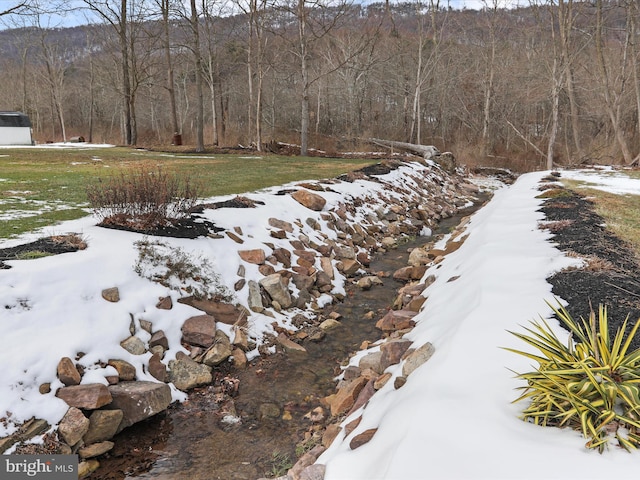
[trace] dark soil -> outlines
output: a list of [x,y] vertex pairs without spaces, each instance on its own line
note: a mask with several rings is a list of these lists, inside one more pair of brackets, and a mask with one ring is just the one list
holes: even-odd
[[[545,190],[543,194],[548,197],[541,210],[545,215],[547,221],[553,222],[546,227],[553,232],[553,239],[559,249],[586,259],[588,265],[579,269],[569,269],[555,274],[547,280],[553,285],[552,293],[568,303],[567,309],[574,318],[589,318],[591,306],[596,311],[601,304],[606,306],[611,333],[615,333],[628,315],[630,324],[628,330],[640,317],[640,265],[632,247],[606,229],[604,219],[595,213],[593,203],[582,196],[568,189]],[[635,337],[631,349],[640,348],[640,336]]]
[[135,226],[135,224],[129,225],[119,222],[109,223],[104,221],[98,225],[101,227],[134,232],[152,236],[183,238],[193,239],[222,231],[223,229],[215,226],[212,222],[201,219],[194,215],[192,216],[176,219],[162,225],[158,225],[150,227],[143,227]]
[[23,258],[27,254],[36,252],[44,254],[53,255],[78,251],[87,247],[86,243],[78,236],[71,234],[64,235],[45,237],[29,243],[12,247],[0,249],[0,269],[8,269],[12,267],[2,262],[8,260],[15,260]]

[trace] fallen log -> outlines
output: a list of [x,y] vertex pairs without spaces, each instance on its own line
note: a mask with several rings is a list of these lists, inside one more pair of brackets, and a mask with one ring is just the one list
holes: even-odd
[[435,146],[427,145],[422,145],[403,142],[380,139],[370,137],[369,142],[384,147],[401,149],[421,156],[426,160],[430,160],[437,163],[448,172],[453,172],[457,166],[453,154],[449,152],[441,153]]

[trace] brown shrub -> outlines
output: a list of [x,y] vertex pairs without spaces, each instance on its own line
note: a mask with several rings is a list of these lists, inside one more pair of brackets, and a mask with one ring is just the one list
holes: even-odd
[[162,226],[174,220],[188,216],[188,210],[198,202],[197,185],[188,177],[181,178],[174,174],[169,174],[158,167],[152,168],[144,165],[132,170],[122,171],[115,176],[105,179],[99,179],[94,183],[87,185],[87,195],[94,212],[104,224],[129,226],[138,225],[145,229],[157,226]]

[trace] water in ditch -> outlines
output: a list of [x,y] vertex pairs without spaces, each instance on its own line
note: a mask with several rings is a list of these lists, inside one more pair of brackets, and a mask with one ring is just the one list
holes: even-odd
[[[348,295],[342,303],[328,306],[323,313],[326,317],[333,310],[341,315],[341,326],[329,331],[324,339],[318,343],[303,342],[307,352],[279,353],[258,359],[246,370],[230,372],[220,371],[214,385],[191,392],[187,402],[172,406],[169,410],[127,429],[115,438],[115,448],[100,460],[100,468],[89,477],[94,480],[151,479],[182,480],[253,480],[281,475],[296,461],[306,437],[308,446],[314,442],[313,432],[324,422],[319,417],[322,408],[326,417],[329,411],[320,400],[335,391],[335,376],[339,373],[341,364],[366,341],[376,341],[381,333],[374,324],[389,309],[402,285],[391,278],[391,274],[399,268],[406,266],[410,249],[425,244],[428,240],[422,236],[402,244],[399,248],[372,258],[370,272],[385,272],[382,285],[363,291],[353,286],[347,289]],[[461,218],[479,207],[475,206],[441,222],[435,235],[444,234],[457,225]]]

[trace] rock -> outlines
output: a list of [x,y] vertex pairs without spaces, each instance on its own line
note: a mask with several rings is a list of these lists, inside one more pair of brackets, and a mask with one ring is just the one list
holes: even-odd
[[348,277],[353,276],[363,267],[357,260],[345,258],[339,262],[339,269],[342,273]]
[[397,242],[395,238],[391,237],[385,237],[381,240],[381,244],[382,244],[384,248],[389,249],[397,248]]
[[332,281],[331,277],[328,275],[323,271],[318,271],[316,274],[316,280],[315,284],[318,289],[320,289],[324,287],[329,287],[333,288]]
[[173,306],[173,302],[171,296],[166,296],[168,297],[161,297],[156,305],[156,308],[166,310],[171,310]]
[[366,384],[359,393],[354,404],[353,405],[347,415],[348,416],[367,403],[377,390],[374,387],[375,379],[371,378]]
[[57,375],[61,382],[66,386],[75,385],[79,385],[81,380],[81,376],[73,362],[69,357],[63,357],[59,362],[57,368]]
[[[302,480],[302,472],[315,463],[318,458],[326,449],[321,445],[317,445],[309,451],[303,455],[289,471],[288,474],[296,480]],[[324,476],[318,478],[321,480]]]
[[330,318],[325,320],[319,325],[320,330],[327,331],[340,326],[343,325],[338,321]]
[[149,360],[148,365],[148,370],[150,374],[160,382],[166,382],[168,377],[167,370],[166,366],[161,362],[162,358],[160,354],[154,353]]
[[78,469],[78,478],[83,478],[88,476],[99,468],[100,464],[97,460],[90,460],[86,461],[79,462]]
[[330,424],[326,429],[322,437],[322,444],[325,448],[329,448],[329,447],[342,429],[339,424]]
[[339,390],[331,403],[331,414],[335,416],[339,415],[351,409],[355,402],[360,392],[368,382],[367,378],[360,377],[350,382],[344,387]]
[[336,257],[342,260],[347,259],[356,260],[356,252],[354,248],[350,246],[335,245],[334,252]]
[[107,364],[113,367],[117,370],[119,379],[125,381],[130,381],[136,379],[136,368],[131,364],[123,360],[117,359],[110,359]]
[[112,397],[107,387],[102,384],[88,384],[82,385],[63,387],[56,392],[56,396],[62,399],[70,406],[88,410],[93,410],[111,403]]
[[111,287],[113,288],[109,288],[102,290],[101,294],[103,298],[104,299],[110,302],[115,303],[119,301],[120,300],[120,296],[118,287]]
[[355,419],[351,421],[346,425],[345,426],[345,437],[349,436],[354,430],[358,427],[362,420],[362,416],[360,415]]
[[[150,334],[152,334],[153,330],[153,326],[152,322],[144,319],[140,319],[139,321],[141,329]],[[135,329],[133,333],[134,335],[135,333]]]
[[321,211],[324,207],[327,201],[321,196],[304,189],[300,189],[302,190],[298,190],[291,195],[297,202],[306,207],[314,211]]
[[331,282],[331,280],[335,278],[335,274],[332,262],[330,258],[325,256],[321,257],[320,258],[320,266],[322,270],[322,271],[329,279],[329,285]]
[[379,390],[384,387],[389,380],[391,379],[392,375],[391,373],[387,372],[381,375],[375,380],[374,385],[374,389]]
[[244,369],[248,364],[248,360],[246,355],[244,351],[240,348],[236,348],[232,351],[233,361],[234,367],[238,369]]
[[120,341],[120,345],[127,351],[133,355],[141,355],[147,352],[144,342],[139,338],[135,336],[131,336],[121,342]]
[[167,338],[163,330],[158,330],[152,334],[148,344],[150,349],[156,346],[161,346],[165,350],[169,350],[169,343]]
[[382,352],[381,363],[383,370],[392,365],[399,363],[402,357],[412,344],[412,341],[404,339],[393,339],[381,344],[380,351]]
[[245,351],[249,350],[249,341],[246,328],[236,325],[232,327],[233,334],[232,345],[240,348]]
[[397,389],[401,388],[406,383],[407,379],[405,376],[398,376],[400,377],[396,377],[394,381],[394,388]]
[[261,313],[265,310],[262,302],[262,297],[260,289],[258,283],[250,279],[248,283],[249,288],[248,305],[250,310],[257,313]]
[[230,357],[232,353],[232,349],[230,341],[227,335],[222,330],[216,330],[215,337],[213,345],[206,351],[202,360],[202,363],[211,367],[219,365]]
[[120,424],[123,418],[123,412],[118,409],[111,410],[94,410],[89,418],[89,427],[83,438],[83,440],[86,445],[111,439],[117,432]]
[[280,333],[276,339],[279,344],[287,351],[296,351],[305,353],[308,351],[304,347],[291,340],[284,334]]
[[145,381],[137,381],[135,382],[123,382],[108,387],[113,400],[109,405],[108,409],[118,409],[122,411],[123,417],[118,428],[118,432],[127,427],[152,416],[166,409],[171,402],[172,397],[170,388],[167,384]]
[[280,410],[279,406],[273,403],[264,403],[259,406],[258,413],[260,419],[273,418],[280,418]]
[[435,352],[434,346],[429,342],[427,342],[416,350],[407,356],[404,363],[402,372],[405,377],[409,376],[410,374],[427,361],[428,361]]
[[189,305],[214,317],[216,322],[220,322],[225,324],[232,325],[245,319],[246,315],[242,310],[235,306],[225,302],[208,299],[199,299],[190,295],[189,297],[180,298],[177,302]]
[[192,345],[196,345],[204,347],[208,347],[213,344],[215,338],[216,328],[216,321],[213,316],[205,314],[191,317],[186,320],[181,328],[182,334],[182,341]]
[[273,266],[264,264],[265,265],[260,265],[258,268],[260,274],[264,276],[266,276],[271,275],[275,273],[275,269]]
[[283,230],[289,233],[293,233],[293,225],[287,221],[281,220],[272,217],[268,219],[268,224],[273,227],[279,229]]
[[263,249],[254,249],[250,250],[238,250],[238,254],[241,259],[248,263],[259,265],[264,264],[266,257],[265,253]]
[[231,239],[235,242],[239,244],[243,244],[244,242],[244,240],[235,233],[231,231],[226,231],[225,234]]
[[383,353],[380,351],[369,353],[361,358],[358,365],[361,370],[371,369],[378,374],[382,374],[387,365],[383,367],[382,361]]
[[385,316],[376,323],[376,327],[380,329],[384,332],[389,332],[411,328],[416,325],[414,319],[416,312],[405,310],[390,310]]
[[349,445],[352,450],[354,450],[367,443],[371,440],[377,431],[377,428],[373,429],[369,429],[355,436],[351,441]]
[[406,304],[405,309],[410,311],[419,312],[427,299],[428,298],[421,296],[417,296],[419,297],[414,297],[410,302]]
[[273,255],[277,261],[283,264],[284,268],[291,268],[291,253],[289,250],[282,248],[277,248],[273,250]]
[[234,283],[234,289],[235,291],[239,291],[243,289],[246,283],[246,279],[242,278],[240,279]]
[[169,371],[168,375],[169,381],[175,385],[179,390],[186,391],[192,388],[203,385],[210,384],[212,380],[211,367],[197,363],[182,352],[177,352],[176,359],[169,362]]
[[359,279],[356,283],[356,284],[360,289],[364,290],[368,290],[372,288],[373,283],[370,276],[366,276]]
[[75,407],[70,407],[59,423],[58,428],[58,432],[66,443],[70,446],[76,445],[82,438],[89,429],[90,421],[82,412],[82,411]]
[[428,251],[423,248],[414,248],[410,253],[408,261],[409,265],[414,266],[418,266],[427,265],[431,262],[432,258],[428,255]]
[[397,270],[393,274],[393,279],[402,282],[406,282],[410,281],[413,277],[414,267],[412,266],[406,266],[408,267],[403,267]]
[[352,380],[360,376],[361,376],[362,370],[360,367],[357,367],[353,365],[349,365],[344,371],[343,369],[343,379],[347,381]]
[[292,280],[295,286],[300,290],[304,290],[308,291],[312,289],[312,288],[315,283],[315,279],[311,276],[307,275],[295,274],[292,276]]
[[267,291],[272,300],[275,300],[283,308],[289,308],[293,302],[290,294],[280,274],[276,273],[277,274],[270,275],[260,280],[259,284]]
[[95,443],[85,447],[80,448],[78,451],[79,457],[82,459],[86,459],[96,457],[105,453],[109,451],[114,448],[114,443],[109,441],[104,441],[99,443]]

